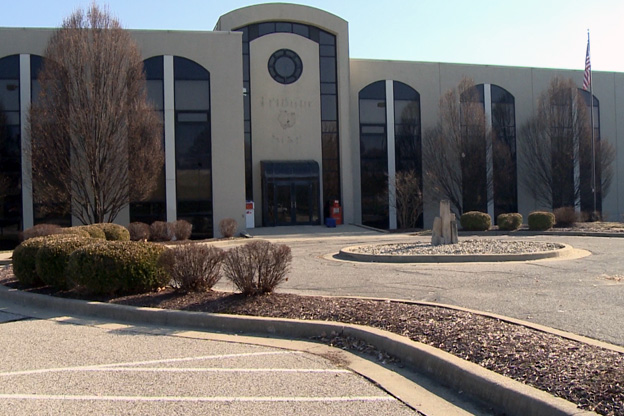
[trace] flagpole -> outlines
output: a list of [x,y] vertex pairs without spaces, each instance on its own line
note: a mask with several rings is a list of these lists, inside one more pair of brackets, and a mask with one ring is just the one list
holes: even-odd
[[[589,69],[590,83],[589,81],[590,91],[590,115],[591,137],[592,163],[592,183],[593,205],[593,210],[591,216],[593,218],[596,212],[597,206],[596,178],[596,156],[595,141],[594,118],[594,106],[593,83],[592,70],[590,65]],[[590,54],[590,34],[588,28],[588,49],[587,53]]]

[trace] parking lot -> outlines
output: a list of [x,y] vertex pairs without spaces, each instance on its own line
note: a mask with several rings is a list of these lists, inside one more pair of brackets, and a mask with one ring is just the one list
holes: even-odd
[[256,415],[266,413],[281,414],[402,415],[415,414],[412,410],[362,377],[321,357],[298,351],[229,342],[136,332],[130,327],[114,324],[78,325],[59,319],[35,320],[0,311],[0,348],[3,358],[0,364],[0,414],[23,415],[41,414],[56,415],[110,414],[191,415]]

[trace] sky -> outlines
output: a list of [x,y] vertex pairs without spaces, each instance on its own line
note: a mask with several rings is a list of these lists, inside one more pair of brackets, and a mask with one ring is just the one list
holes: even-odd
[[[300,0],[293,2],[322,9],[343,18],[349,23],[350,58],[479,64],[584,70],[588,28],[591,38],[591,70],[624,72],[624,0],[346,0]],[[97,4],[107,6],[127,29],[186,30],[208,31],[213,29],[220,15],[236,9],[266,1],[230,0],[99,0]],[[88,7],[92,0],[0,0],[0,27],[57,27],[78,7]]]

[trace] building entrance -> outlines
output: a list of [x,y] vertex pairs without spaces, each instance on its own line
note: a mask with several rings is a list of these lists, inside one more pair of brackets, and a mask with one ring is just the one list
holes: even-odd
[[311,225],[320,224],[320,213],[319,170],[318,165],[315,161],[305,162],[261,162],[262,169],[263,225],[268,226],[303,225]]

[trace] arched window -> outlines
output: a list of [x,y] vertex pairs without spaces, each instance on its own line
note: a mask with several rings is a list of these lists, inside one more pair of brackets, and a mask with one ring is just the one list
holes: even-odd
[[19,55],[13,55],[0,59],[0,230],[4,233],[5,228],[16,234],[22,221],[21,167],[20,112],[20,62]]
[[518,212],[517,199],[516,137],[515,114],[515,101],[513,95],[499,86],[490,84],[478,84],[472,90],[464,92],[461,97],[462,165],[463,211],[479,211],[489,213],[495,220],[499,214]]
[[396,166],[396,171],[399,172],[413,170],[420,176],[422,170],[421,139],[420,95],[417,91],[405,84],[397,81],[393,81],[394,93],[394,109]]
[[324,204],[341,199],[339,145],[338,106],[338,89],[336,36],[315,26],[300,23],[280,21],[282,22],[267,22],[257,23],[235,29],[242,32],[244,111],[245,146],[246,199],[254,200],[253,189],[252,160],[251,147],[252,138],[251,123],[251,96],[253,88],[250,75],[250,42],[262,36],[274,33],[292,33],[307,38],[319,45],[319,62],[321,114],[321,130],[323,198]]
[[416,180],[418,190],[422,190],[422,161],[421,138],[420,97],[418,92],[406,84],[397,81],[385,80],[370,84],[361,90],[359,95],[360,145],[362,211],[362,223],[379,228],[407,228],[422,225],[422,218],[412,218],[400,214],[408,211],[420,210],[421,206],[408,208],[404,205],[414,203],[401,197],[406,185],[405,180],[397,180],[398,177],[405,178],[407,173],[413,175],[409,181],[410,190],[415,190],[411,181]]
[[177,217],[193,223],[193,236],[205,238],[213,236],[212,182],[211,163],[211,129],[210,106],[210,73],[200,65],[188,59],[180,57],[174,57],[175,131]]
[[[163,167],[158,177],[153,179],[158,183],[152,194],[145,201],[130,201],[130,222],[138,221],[149,224],[155,221],[166,221],[166,215],[165,167],[163,163]],[[163,150],[164,148],[164,71],[163,56],[156,56],[143,61],[146,83],[147,96],[150,103],[163,123]]]

